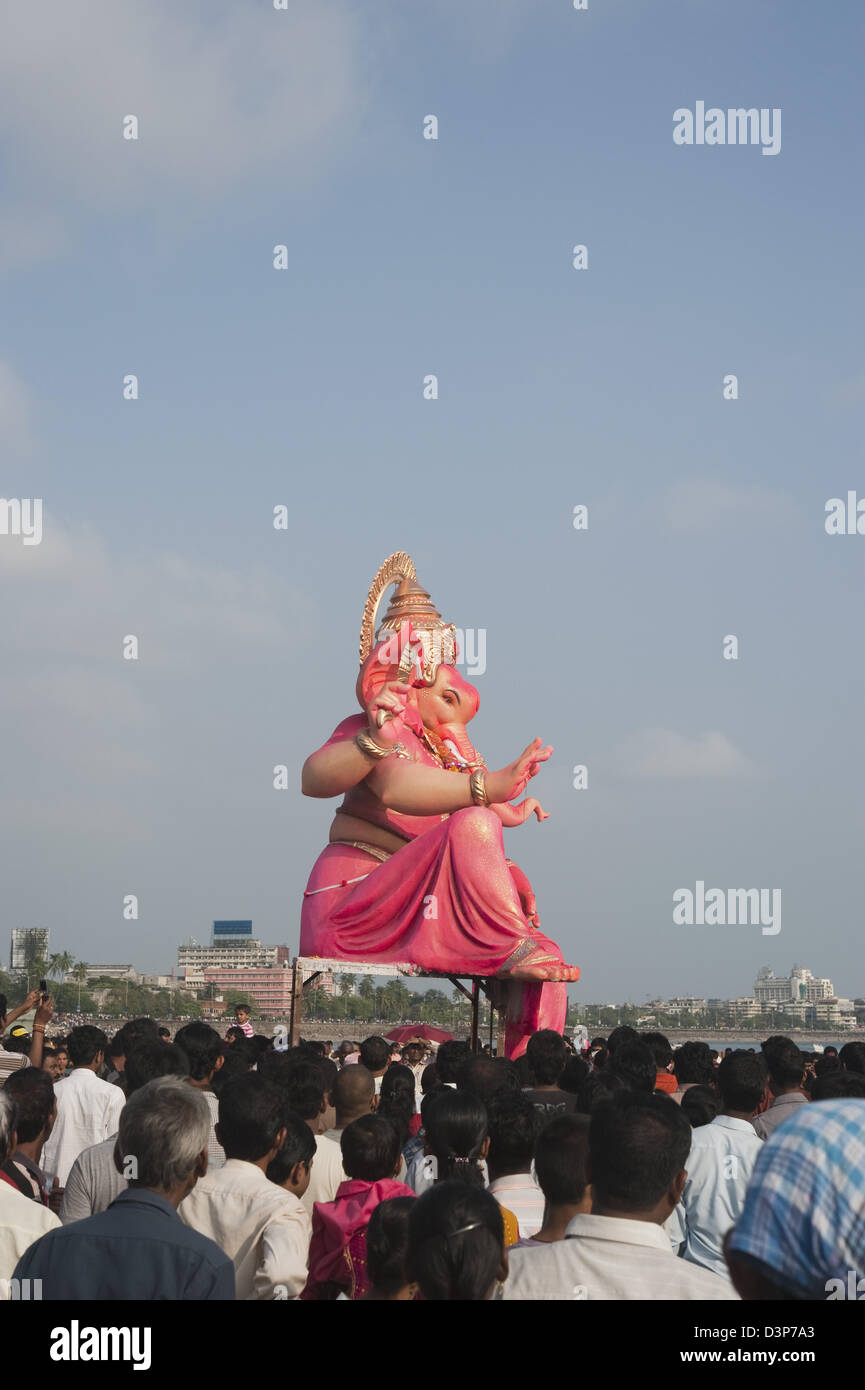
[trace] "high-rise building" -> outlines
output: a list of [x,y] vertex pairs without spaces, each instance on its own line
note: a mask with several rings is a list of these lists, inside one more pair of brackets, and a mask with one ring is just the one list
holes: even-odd
[[50,928],[13,928],[11,932],[10,967],[13,971],[26,971],[35,958],[47,958],[49,948]]
[[807,967],[794,964],[789,977],[776,977],[773,970],[767,966],[761,968],[754,986],[754,997],[760,1004],[779,1005],[790,1003],[812,1003],[834,997],[835,993],[831,979],[814,977]]
[[[190,988],[200,990],[208,983],[218,983],[208,972],[258,971],[277,968],[289,962],[290,954],[287,946],[268,946],[252,936],[252,920],[218,920],[213,922],[210,945],[201,945],[191,937],[186,945],[178,946],[178,974]],[[226,984],[228,988],[244,987]]]

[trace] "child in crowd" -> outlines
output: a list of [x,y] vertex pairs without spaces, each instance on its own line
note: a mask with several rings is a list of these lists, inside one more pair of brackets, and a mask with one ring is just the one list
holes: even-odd
[[336,1299],[344,1290],[351,1299],[361,1298],[371,1287],[367,1266],[366,1243],[367,1227],[373,1212],[382,1201],[396,1197],[414,1197],[411,1189],[395,1179],[401,1164],[400,1136],[394,1125],[386,1117],[370,1114],[351,1123],[342,1131],[341,1146],[343,1167],[349,1178],[338,1187],[335,1201],[314,1203],[308,1281],[302,1297],[306,1299]]

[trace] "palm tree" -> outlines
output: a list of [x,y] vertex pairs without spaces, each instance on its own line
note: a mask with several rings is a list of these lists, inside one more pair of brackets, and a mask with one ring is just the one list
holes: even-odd
[[350,995],[354,992],[357,980],[357,975],[349,973],[340,975],[339,984],[339,993],[344,997]]
[[80,1012],[80,1006],[81,984],[87,982],[89,969],[89,965],[84,962],[78,962],[72,971],[73,978],[77,981],[78,987],[78,1012]]
[[[58,986],[65,982],[65,976],[71,969],[74,963],[74,957],[67,951],[52,954],[49,958],[48,964],[49,976],[57,981]],[[59,1002],[59,987],[56,993]]]

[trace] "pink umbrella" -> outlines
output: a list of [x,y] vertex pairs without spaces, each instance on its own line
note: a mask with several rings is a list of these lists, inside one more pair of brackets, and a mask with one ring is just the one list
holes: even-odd
[[388,1039],[401,1044],[405,1044],[415,1040],[441,1043],[447,1041],[454,1040],[452,1034],[443,1030],[424,1024],[404,1025],[395,1028],[384,1036]]

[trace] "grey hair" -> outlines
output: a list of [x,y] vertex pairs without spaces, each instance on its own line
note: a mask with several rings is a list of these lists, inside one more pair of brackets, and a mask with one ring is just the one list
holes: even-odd
[[188,1179],[201,1152],[207,1147],[211,1129],[211,1114],[203,1094],[177,1076],[163,1076],[152,1080],[134,1092],[121,1112],[116,1150],[125,1175],[140,1186],[168,1190]]
[[11,1096],[6,1094],[4,1089],[0,1089],[0,1164],[4,1163],[11,1153],[12,1143],[16,1128],[17,1111],[14,1100]]

